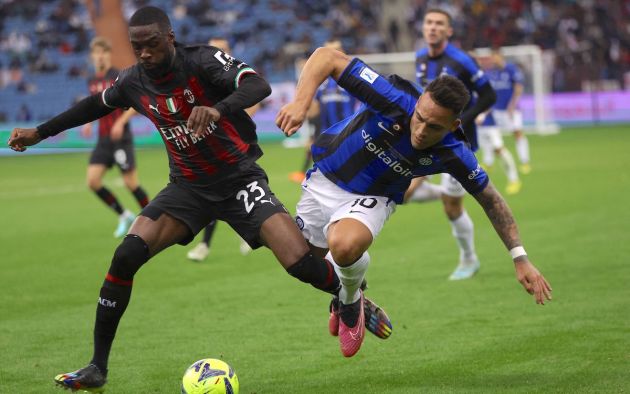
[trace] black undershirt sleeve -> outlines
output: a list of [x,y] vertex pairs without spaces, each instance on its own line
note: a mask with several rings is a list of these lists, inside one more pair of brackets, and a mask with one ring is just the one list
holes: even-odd
[[41,139],[56,135],[65,130],[91,122],[100,118],[114,111],[116,108],[107,107],[102,101],[101,97],[101,93],[97,93],[80,101],[69,109],[46,122],[37,126],[37,132]]
[[271,94],[271,88],[265,79],[256,74],[248,74],[243,77],[237,89],[224,99],[215,105],[214,108],[218,110],[223,117],[238,110],[243,110],[252,106],[258,103]]
[[496,94],[490,83],[485,83],[487,84],[482,85],[477,92],[478,94],[478,98],[475,104],[469,108],[462,114],[461,118],[462,124],[467,124],[474,121],[479,114],[487,110],[495,103],[496,99]]

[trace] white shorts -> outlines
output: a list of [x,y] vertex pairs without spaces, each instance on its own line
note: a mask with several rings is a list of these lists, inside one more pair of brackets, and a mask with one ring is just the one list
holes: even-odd
[[447,173],[441,173],[441,185],[443,190],[443,194],[452,197],[463,197],[467,193],[466,191],[459,181],[457,181],[454,177]]
[[506,132],[510,133],[514,131],[521,130],[523,129],[523,120],[521,111],[517,110],[513,112],[513,116],[510,116],[506,110],[498,110],[494,109],[492,114],[498,127],[500,128],[502,132]]
[[382,229],[383,225],[395,210],[396,206],[395,202],[386,197],[354,194],[342,189],[329,180],[316,169],[302,184],[302,195],[297,205],[296,222],[306,239],[313,245],[320,248],[328,248],[327,233],[329,225],[344,218],[351,218],[359,221],[367,227],[375,238]]
[[500,129],[496,126],[479,126],[477,130],[479,142],[480,146],[486,146],[490,147],[495,150],[502,148],[504,144]]

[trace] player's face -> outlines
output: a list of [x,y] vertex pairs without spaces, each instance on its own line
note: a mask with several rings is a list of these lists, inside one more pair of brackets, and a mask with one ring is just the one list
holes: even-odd
[[107,71],[111,66],[111,52],[99,46],[94,46],[90,54],[91,60],[96,72],[101,73]]
[[417,102],[410,124],[411,132],[411,143],[414,149],[426,149],[440,142],[445,136],[449,132],[459,127],[460,121],[450,109],[441,106],[434,102],[429,93],[424,93]]
[[434,12],[426,14],[423,23],[423,36],[428,46],[437,46],[442,44],[451,36],[453,32],[448,20],[447,16],[441,13]]
[[137,60],[146,73],[155,78],[162,76],[170,70],[174,56],[174,32],[162,32],[155,22],[154,24],[142,26],[133,26],[129,27],[130,41]]
[[219,49],[226,54],[230,54],[231,53],[231,49],[227,40],[223,39],[212,39],[209,41],[209,45],[215,47]]

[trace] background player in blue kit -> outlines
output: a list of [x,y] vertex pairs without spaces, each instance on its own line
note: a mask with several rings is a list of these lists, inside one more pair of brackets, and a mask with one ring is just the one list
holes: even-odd
[[528,174],[531,172],[529,143],[523,132],[523,121],[522,114],[518,107],[520,99],[524,89],[524,77],[522,72],[517,65],[506,61],[499,49],[493,49],[490,59],[491,64],[490,68],[485,71],[497,95],[497,100],[493,107],[493,115],[498,126],[502,131],[514,133],[516,150],[520,165],[520,169],[523,174]]
[[466,143],[460,127],[460,116],[470,98],[466,88],[457,78],[446,75],[435,78],[422,93],[416,86],[396,75],[383,77],[357,58],[351,59],[342,53],[328,48],[319,48],[308,60],[299,79],[294,101],[284,106],[276,117],[276,124],[288,135],[292,135],[302,124],[317,88],[325,79],[332,76],[338,84],[364,103],[354,115],[324,131],[312,146],[314,165],[302,187],[302,195],[297,207],[296,221],[315,254],[325,255],[327,260],[333,263],[342,284],[337,313],[331,314],[331,321],[337,321],[341,349],[344,356],[353,356],[362,344],[364,314],[361,303],[363,297],[360,287],[370,261],[367,250],[395,208],[402,200],[412,178],[446,172],[458,180],[483,208],[512,257],[518,280],[529,293],[535,295],[536,302],[542,304],[551,298],[551,288],[545,279],[528,259],[521,242],[515,220],[507,204],[491,183]]
[[[461,115],[462,127],[474,153],[478,149],[475,120],[478,115],[489,109],[496,99],[496,95],[484,73],[470,56],[450,43],[449,38],[453,35],[452,18],[446,11],[439,9],[430,9],[425,13],[422,30],[426,46],[416,53],[416,78],[421,87],[425,87],[434,79],[441,75],[451,75],[461,80],[472,97]],[[448,279],[455,280],[470,278],[478,271],[480,264],[474,247],[474,228],[472,220],[464,208],[463,203],[464,189],[458,181],[448,174],[442,174],[442,198],[445,212],[451,223],[452,231],[460,249],[459,264]]]

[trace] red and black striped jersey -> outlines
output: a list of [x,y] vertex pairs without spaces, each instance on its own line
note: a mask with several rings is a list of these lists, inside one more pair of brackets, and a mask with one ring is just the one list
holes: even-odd
[[237,90],[244,75],[256,73],[252,68],[211,46],[184,46],[176,44],[176,53],[172,69],[159,80],[151,79],[139,63],[122,71],[114,84],[103,92],[102,99],[105,105],[118,108],[131,107],[151,120],[155,125],[168,151],[171,179],[179,183],[185,183],[204,190],[214,199],[227,198],[232,191],[229,185],[238,183],[238,178],[253,170],[262,171],[254,162],[263,154],[257,142],[254,122],[242,109],[223,114],[219,121],[210,123],[201,137],[195,137],[192,131],[187,128],[188,117],[195,106],[213,107]]
[[[88,87],[91,95],[102,92],[106,89],[113,85],[120,71],[114,68],[110,68],[103,76],[92,76],[88,81]],[[116,120],[123,114],[124,110],[122,109],[116,109],[115,111],[99,119],[99,124],[98,133],[99,139],[105,138],[109,138],[112,126]],[[127,122],[124,127],[123,140],[131,137],[129,125]]]

